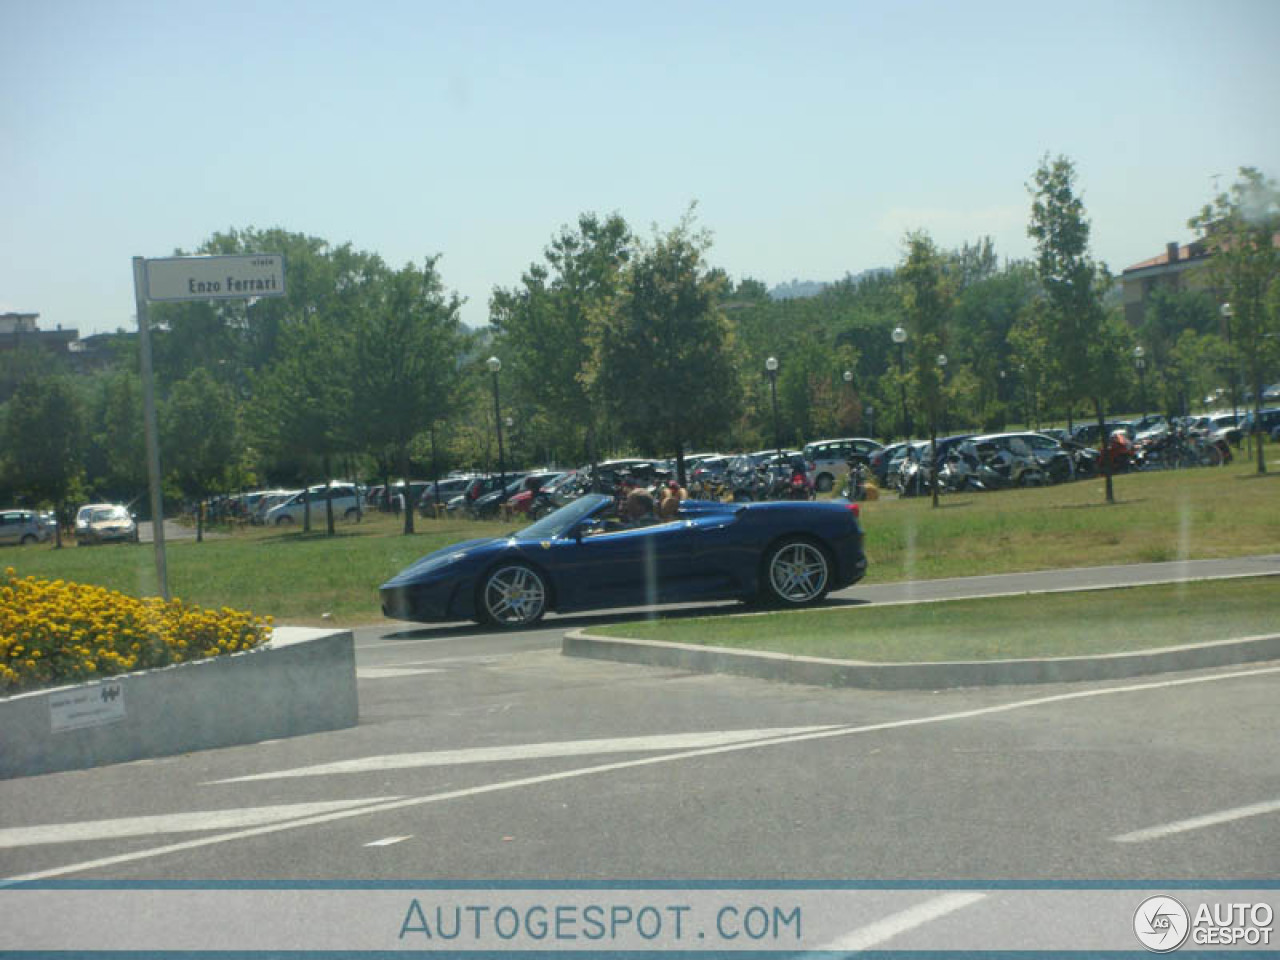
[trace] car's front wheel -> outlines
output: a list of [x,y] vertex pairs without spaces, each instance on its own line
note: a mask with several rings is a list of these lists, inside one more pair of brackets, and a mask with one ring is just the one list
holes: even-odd
[[529,626],[539,621],[547,609],[547,585],[541,573],[523,563],[500,566],[489,573],[482,582],[477,607],[483,622],[508,629]]
[[765,559],[762,592],[766,600],[788,606],[798,606],[820,601],[830,590],[830,562],[824,549],[813,541],[801,537],[781,541],[770,550]]
[[275,524],[277,527],[289,525],[292,525],[294,521],[292,516],[285,514],[276,519]]
[[33,534],[26,534],[21,539],[21,546],[27,546],[36,543],[38,538]]

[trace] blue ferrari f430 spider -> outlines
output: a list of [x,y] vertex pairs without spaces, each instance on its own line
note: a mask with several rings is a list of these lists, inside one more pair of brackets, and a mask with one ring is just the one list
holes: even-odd
[[610,520],[614,500],[606,495],[587,495],[508,537],[469,540],[425,556],[380,587],[383,613],[390,618],[422,622],[470,619],[503,627],[520,627],[536,623],[547,610],[559,612],[645,604],[733,599],[760,600],[782,606],[800,606],[820,601],[829,591],[847,587],[864,577],[866,562],[857,504],[844,502],[682,503],[676,519],[631,526]]

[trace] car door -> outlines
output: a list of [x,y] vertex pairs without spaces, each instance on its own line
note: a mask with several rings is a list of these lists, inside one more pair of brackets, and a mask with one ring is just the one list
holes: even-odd
[[680,596],[678,588],[687,578],[693,564],[691,523],[683,519],[663,523],[592,534],[577,541],[573,539],[558,541],[550,546],[557,551],[559,607],[563,609],[581,609],[667,602]]

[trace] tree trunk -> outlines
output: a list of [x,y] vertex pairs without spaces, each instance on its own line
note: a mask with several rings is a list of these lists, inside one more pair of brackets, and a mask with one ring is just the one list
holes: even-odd
[[304,525],[303,527],[304,533],[309,533],[311,529],[311,502],[309,486],[306,482],[306,478],[304,478],[303,505],[304,503]]
[[1112,476],[1113,472],[1108,450],[1109,445],[1105,425],[1104,407],[1100,398],[1095,398],[1095,409],[1099,428],[1100,444],[1100,462],[1103,472],[1105,483],[1105,502],[1113,505],[1115,501]]
[[197,505],[197,543],[203,543],[203,538],[205,501],[202,493],[199,497]]
[[323,467],[326,480],[325,494],[326,510],[326,528],[328,536],[335,536],[335,529],[332,498],[332,474],[330,458],[326,455],[323,460]]
[[414,523],[414,511],[410,502],[410,490],[408,445],[406,441],[400,448],[400,459],[402,479],[404,486],[403,497],[404,501],[402,513],[404,517],[403,534],[410,535],[415,532]]
[[676,453],[677,481],[679,486],[683,488],[687,487],[685,461],[683,443],[678,441],[676,445]]
[[601,492],[599,488],[598,459],[594,417],[588,421],[587,434],[588,456],[590,464],[592,482],[591,487],[591,492]]

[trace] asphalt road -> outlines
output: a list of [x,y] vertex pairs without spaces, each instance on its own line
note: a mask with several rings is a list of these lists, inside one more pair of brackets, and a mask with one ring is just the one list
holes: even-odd
[[[398,625],[356,631],[362,722],[346,731],[0,783],[0,877],[89,879],[776,880],[1274,879],[1280,872],[1280,758],[1274,746],[1280,717],[1280,662],[1111,683],[899,693],[826,689],[560,657],[559,638],[566,628],[621,617],[610,616],[562,617],[535,631],[501,635],[461,626],[421,629]],[[917,600],[977,591],[1008,594],[1107,575],[1094,571],[852,589],[841,602]],[[1240,573],[1280,570],[1279,556],[1238,561]],[[1168,575],[1168,564],[1123,569],[1126,577]]]

